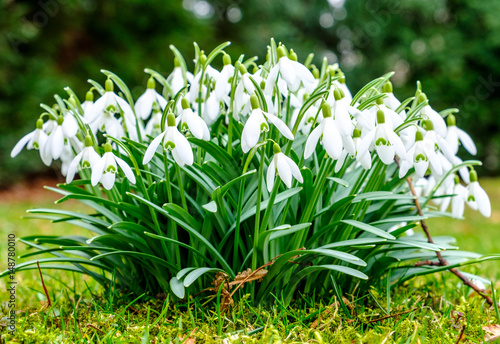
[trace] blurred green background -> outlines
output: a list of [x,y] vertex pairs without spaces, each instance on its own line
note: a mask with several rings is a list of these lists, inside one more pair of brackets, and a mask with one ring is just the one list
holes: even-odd
[[[233,57],[245,52],[246,56],[257,55],[262,62],[270,36],[296,50],[302,61],[310,51],[316,54],[315,63],[319,64],[322,57],[326,56],[330,63],[338,62],[346,74],[348,86],[355,91],[372,79],[391,70],[396,72],[393,78],[395,93],[400,99],[413,95],[417,79],[421,81],[433,107],[438,110],[450,107],[461,108],[456,123],[469,132],[478,145],[479,157],[485,164],[479,173],[493,175],[499,174],[500,116],[496,113],[500,107],[500,0],[409,0],[405,1],[281,0],[274,1],[256,0],[195,0],[173,1],[149,0],[50,0],[28,1],[0,0],[0,187],[4,187],[19,179],[42,173],[57,173],[44,168],[36,151],[24,152],[14,160],[9,157],[10,150],[21,136],[34,129],[35,121],[40,113],[39,102],[53,104],[53,93],[64,94],[63,87],[70,86],[83,98],[88,87],[87,78],[104,81],[99,69],[103,68],[113,71],[125,80],[136,98],[144,91],[147,80],[142,68],[149,67],[168,75],[173,67],[173,57],[168,47],[172,43],[189,59],[193,56],[192,42],[196,41],[206,52],[227,39],[233,43],[227,50]],[[463,150],[460,156],[470,159]]]

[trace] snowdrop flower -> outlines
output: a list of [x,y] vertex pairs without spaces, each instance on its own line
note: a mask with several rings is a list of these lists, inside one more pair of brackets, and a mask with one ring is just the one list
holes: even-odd
[[78,130],[78,126],[76,121],[72,114],[69,111],[64,117],[60,116],[58,118],[56,127],[52,130],[45,143],[42,152],[42,161],[49,166],[52,160],[56,160],[59,159],[62,153],[65,142],[65,139],[69,139],[74,138]]
[[[174,59],[174,68],[171,74],[167,77],[167,81],[170,85],[174,96],[185,86],[185,82],[182,69],[179,61],[176,56]],[[186,74],[186,79],[187,83],[192,83],[193,79],[193,74],[187,71]]]
[[208,141],[210,138],[210,133],[207,125],[201,117],[194,113],[187,98],[182,98],[181,103],[183,109],[181,114],[178,119],[181,123],[181,130],[185,131],[189,130],[194,137]]
[[74,157],[73,151],[71,146],[68,141],[64,146],[60,157],[61,161],[61,173],[63,176],[67,176],[67,174],[70,164],[72,161]]
[[[371,156],[368,151],[362,152],[360,153],[358,148],[359,148],[361,141],[361,131],[356,128],[353,130],[352,143],[353,147],[353,151],[349,152],[345,147],[335,165],[335,173],[339,172],[343,165],[348,155],[350,155],[352,159],[356,159],[357,162],[365,169],[371,169]],[[344,145],[348,141],[344,139]]]
[[[393,92],[392,83],[388,80],[381,90],[385,93],[386,97],[383,98],[383,102],[385,106],[394,111],[398,110],[397,109],[401,104],[401,102],[394,96]],[[403,119],[407,116],[404,110],[399,113],[399,114]]]
[[234,76],[234,66],[232,66],[230,56],[224,52],[223,59],[223,67],[216,81],[214,90],[215,94],[217,100],[223,100],[228,97],[228,93],[229,93],[231,89],[231,85],[228,80]]
[[155,105],[160,107],[161,111],[166,107],[167,102],[163,96],[161,96],[155,89],[156,85],[153,75],[148,80],[147,85],[147,89],[144,94],[139,97],[135,105],[136,112],[140,118],[144,120],[149,117]]
[[278,144],[274,143],[273,148],[274,155],[272,160],[269,165],[266,178],[268,191],[271,192],[273,188],[275,180],[275,175],[277,170],[278,175],[288,188],[290,188],[292,183],[292,177],[294,177],[298,182],[302,183],[303,179],[299,169],[297,165],[293,160],[282,153],[280,148]]
[[434,122],[431,120],[426,120],[422,123],[426,131],[427,131],[424,137],[424,140],[428,140],[435,143],[435,146],[437,146],[447,160],[452,163],[456,161],[456,157],[452,150],[448,144],[434,129]]
[[[422,109],[420,113],[424,115],[430,120],[432,121],[437,134],[444,138],[446,137],[447,131],[446,124],[444,120],[439,113],[432,109],[428,103]],[[424,102],[428,102],[426,95],[423,93],[421,93],[418,98],[419,103]]]
[[[36,121],[36,129],[23,137],[19,141],[14,147],[11,152],[10,156],[13,158],[17,156],[25,146],[29,150],[34,149],[39,150],[43,161],[43,154],[42,154],[44,146],[48,137],[43,129],[44,123],[41,118]],[[50,165],[51,159],[47,164],[44,160],[45,165]]]
[[105,83],[105,92],[93,105],[87,119],[90,122],[99,122],[99,127],[106,125],[106,131],[111,135],[116,136],[109,132],[108,132],[108,128],[110,117],[114,118],[113,114],[123,111],[124,117],[131,123],[135,123],[135,120],[132,108],[130,106],[125,100],[114,93],[114,85],[111,79],[108,78]]
[[85,139],[85,148],[78,154],[74,158],[69,165],[66,177],[66,183],[70,183],[72,182],[77,171],[78,166],[81,166],[82,169],[88,169],[88,168],[92,169],[99,160],[100,158],[99,154],[95,151],[93,146],[92,139],[88,134]]
[[146,150],[143,160],[143,164],[147,164],[153,157],[159,145],[163,142],[163,150],[170,150],[174,159],[179,166],[192,165],[194,159],[191,147],[187,139],[178,131],[175,117],[173,113],[169,113],[167,116],[167,126],[166,130],[154,139]]
[[341,77],[333,83],[341,89],[344,96],[348,104],[350,104],[352,100],[352,95],[345,82],[345,76],[342,71],[339,70],[341,69],[337,69],[337,71]]
[[456,218],[462,218],[464,211],[464,207],[467,197],[468,191],[466,187],[461,184],[458,176],[455,175],[450,177],[453,178],[453,185],[447,193],[453,196],[447,198],[443,198],[441,205],[440,210],[444,212],[448,207],[451,202],[452,217]]
[[442,174],[442,165],[435,151],[435,143],[429,139],[425,140],[421,131],[417,131],[415,135],[415,144],[407,151],[407,159],[402,160],[399,172],[399,177],[403,178],[411,167],[415,167],[415,173],[419,178],[423,178],[427,171],[430,163],[437,176]]
[[339,131],[342,136],[347,136],[352,134],[354,128],[349,111],[350,106],[342,91],[339,89],[335,89],[333,93],[334,94],[333,111],[334,118],[337,125]]
[[309,135],[305,145],[304,154],[305,159],[309,158],[313,153],[321,137],[321,143],[329,156],[335,160],[339,158],[342,152],[343,145],[341,135],[334,122],[331,112],[331,108],[329,104],[324,101],[322,105],[323,120]]
[[397,154],[400,158],[405,159],[406,157],[406,152],[403,143],[400,138],[391,127],[386,124],[385,119],[385,113],[381,110],[377,110],[377,124],[362,140],[357,154],[364,154],[369,151],[370,148],[373,144],[377,153],[382,162],[387,165],[391,164],[394,159],[394,155]]
[[475,155],[477,154],[477,150],[475,145],[471,137],[464,131],[456,126],[456,120],[454,115],[450,114],[447,118],[447,122],[448,126],[447,134],[445,139],[448,144],[450,148],[452,153],[456,155],[458,151],[459,145],[459,141],[463,146],[470,154]]
[[477,177],[477,172],[474,170],[470,170],[470,183],[468,187],[467,203],[472,209],[477,210],[485,217],[490,217],[491,213],[491,206],[489,198],[487,194],[481,186],[479,185]]
[[148,135],[152,136],[157,134],[161,132],[161,126],[162,112],[157,109],[153,108],[153,113],[145,128],[145,133]]
[[133,184],[135,184],[136,180],[135,176],[131,168],[125,161],[113,154],[111,145],[108,141],[104,147],[105,152],[103,156],[96,161],[94,161],[92,166],[91,183],[95,187],[100,181],[105,189],[110,190],[113,186],[115,182],[116,178],[117,169],[117,165],[121,168],[125,175],[128,180]]
[[244,153],[246,153],[258,143],[261,132],[269,130],[268,122],[272,123],[280,132],[283,136],[292,141],[294,137],[291,131],[283,121],[276,116],[265,112],[260,109],[259,100],[255,94],[250,97],[250,100],[252,111],[243,129],[241,139],[241,146]]
[[86,94],[85,100],[81,105],[82,109],[84,113],[83,117],[84,117],[87,122],[91,122],[88,120],[92,113],[92,109],[94,104],[94,96],[92,91],[88,91]]
[[291,92],[295,92],[299,89],[301,82],[309,93],[313,92],[316,81],[312,73],[302,64],[296,61],[296,56],[291,50],[292,60],[287,56],[285,48],[281,46],[277,48],[278,63],[271,69],[267,78],[265,90],[265,94],[271,94],[278,77],[278,71],[286,82]]

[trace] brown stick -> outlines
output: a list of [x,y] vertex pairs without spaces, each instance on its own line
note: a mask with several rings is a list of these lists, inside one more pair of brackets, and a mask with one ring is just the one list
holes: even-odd
[[[494,303],[491,297],[485,294],[485,290],[482,289],[477,286],[468,278],[455,268],[451,268],[450,271],[454,274],[461,279],[464,284],[470,287],[480,295],[487,301],[489,305],[493,305]],[[418,199],[411,177],[407,177],[406,179],[409,186],[411,192],[414,197],[414,201],[417,211],[420,216],[424,216],[423,212]],[[428,228],[426,221],[422,219],[420,222],[421,226],[424,231],[427,238],[428,242],[433,244],[434,242]],[[448,266],[449,264],[439,251],[437,251],[436,255],[439,261],[439,266]],[[395,158],[398,168],[400,166],[399,159],[396,156]],[[431,265],[435,265],[435,261],[434,264],[428,264]]]
[[412,309],[398,313],[392,314],[379,318],[372,320],[369,321],[369,323],[373,323],[388,319],[394,317],[401,315],[403,315],[414,311],[418,308],[414,308]]
[[48,301],[48,304],[49,308],[50,308],[52,304],[50,298],[48,291],[45,285],[41,269],[39,263],[39,261],[35,262],[37,263],[38,268],[41,279],[41,282],[46,296]]

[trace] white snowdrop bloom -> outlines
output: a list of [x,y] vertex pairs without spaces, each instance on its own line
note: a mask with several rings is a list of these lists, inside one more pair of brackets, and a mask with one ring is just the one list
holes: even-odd
[[214,89],[215,93],[216,99],[223,100],[228,97],[228,95],[231,90],[231,85],[229,81],[234,75],[235,68],[231,63],[231,59],[228,54],[224,53],[223,58],[223,67],[216,81]]
[[337,125],[337,127],[341,135],[344,136],[352,135],[353,130],[354,126],[351,119],[350,110],[350,106],[346,98],[343,93],[340,89],[335,89],[333,93],[334,93],[333,112],[334,119]]
[[154,105],[159,106],[160,109],[163,110],[167,104],[167,102],[164,97],[159,94],[155,89],[156,84],[154,79],[151,75],[147,83],[147,89],[144,94],[139,97],[135,105],[136,112],[139,117],[144,120],[148,118],[152,112]]
[[468,191],[466,187],[461,184],[459,178],[455,175],[451,175],[453,182],[452,186],[446,194],[453,195],[453,196],[441,199],[443,200],[441,204],[440,210],[444,212],[448,209],[450,202],[451,204],[451,209],[453,218],[462,218],[464,213],[464,206],[467,199]]
[[[125,118],[131,123],[135,123],[135,117],[132,109],[129,104],[125,100],[114,93],[114,85],[111,79],[108,78],[105,83],[105,92],[93,105],[87,119],[90,123],[97,121],[101,123],[108,121],[102,117],[113,115],[116,113],[120,113],[120,109],[122,111]],[[108,134],[112,135],[111,133]]]
[[304,151],[304,158],[307,159],[312,155],[320,139],[324,149],[331,158],[335,160],[339,158],[342,152],[343,146],[341,135],[333,119],[330,105],[324,101],[322,105],[323,120],[309,135],[307,139]]
[[463,146],[470,154],[475,155],[477,154],[477,150],[475,145],[471,137],[464,131],[456,126],[456,120],[454,115],[450,114],[447,118],[447,122],[448,126],[446,138],[445,139],[449,146],[453,154],[457,154],[459,146],[460,142]]
[[420,178],[424,177],[428,169],[430,163],[437,175],[442,175],[442,165],[435,151],[435,143],[429,139],[425,140],[421,131],[417,131],[415,135],[415,144],[407,151],[406,159],[402,160],[399,172],[399,177],[402,178],[406,175],[411,167],[415,167],[415,174]]
[[143,164],[147,164],[153,157],[159,145],[163,142],[162,148],[166,151],[170,150],[174,159],[179,166],[192,165],[194,160],[192,149],[187,139],[178,131],[176,123],[176,119],[173,113],[169,113],[167,116],[167,126],[164,132],[157,136],[150,144],[145,153],[143,160]]
[[153,109],[153,113],[151,117],[146,125],[145,130],[145,134],[152,136],[155,136],[161,132],[161,126],[162,112],[157,109]]
[[456,161],[456,157],[452,150],[448,144],[441,135],[437,134],[435,130],[434,123],[432,120],[426,120],[423,122],[426,132],[423,140],[428,140],[435,143],[435,146],[437,146],[447,160],[452,163]]
[[274,142],[273,149],[274,155],[269,165],[267,172],[267,188],[270,193],[273,188],[275,180],[276,170],[278,175],[287,187],[290,188],[292,183],[292,177],[294,177],[298,182],[302,183],[303,179],[299,169],[297,165],[293,160],[282,153],[280,147]]
[[100,181],[105,189],[110,190],[113,186],[115,182],[117,171],[118,173],[117,165],[121,168],[124,173],[126,177],[131,183],[135,184],[136,180],[135,176],[131,168],[125,161],[113,154],[111,145],[108,141],[104,147],[105,152],[103,156],[96,161],[92,166],[91,183],[95,187]]
[[220,107],[220,100],[218,99],[215,91],[212,91],[209,96],[206,100],[204,104],[202,104],[203,115],[203,119],[206,123],[207,125],[211,126],[217,119],[221,114]]
[[241,78],[238,83],[235,90],[234,101],[234,114],[236,119],[238,119],[239,115],[245,115],[251,112],[251,107],[249,101],[250,97],[255,91],[255,86],[252,81],[251,78],[258,84],[260,84],[264,81],[260,75],[260,71],[258,71],[252,75],[248,72],[246,68],[243,64],[239,64],[238,68],[241,75]]
[[194,113],[187,98],[182,98],[181,104],[183,109],[180,116],[178,117],[177,121],[180,121],[181,125],[181,130],[185,131],[189,130],[193,136],[199,139],[208,140],[210,139],[210,133],[206,123],[201,117]]
[[251,95],[250,100],[252,111],[243,129],[241,139],[241,146],[244,153],[246,153],[258,143],[261,132],[269,130],[268,122],[275,126],[283,136],[290,140],[295,139],[291,131],[283,121],[276,116],[265,112],[260,109],[259,101],[256,95]]
[[85,139],[85,148],[78,154],[74,158],[69,165],[66,177],[66,183],[71,183],[77,171],[79,165],[83,169],[88,169],[88,168],[92,169],[95,164],[97,163],[100,158],[99,154],[95,151],[93,146],[91,137],[88,134]]
[[335,81],[335,85],[336,85],[341,89],[344,96],[348,104],[350,104],[353,98],[351,93],[345,82],[345,77],[343,73],[342,73],[340,79]]
[[[303,134],[308,135],[311,131],[314,123],[321,123],[323,120],[323,116],[321,111],[319,111],[319,107],[315,105],[311,105],[304,114],[298,126],[298,130],[302,132]],[[290,127],[292,130],[298,118],[299,113],[301,108],[296,108],[293,112],[292,117],[290,123]]]
[[491,206],[489,198],[487,194],[484,190],[480,185],[477,178],[477,174],[475,170],[470,170],[470,183],[468,186],[467,203],[472,209],[477,210],[485,217],[490,217],[491,213]]
[[[393,93],[392,83],[388,80],[384,85],[382,89],[386,96],[382,99],[385,106],[394,111],[396,111],[401,104],[401,102],[397,99]],[[400,113],[399,111],[399,116],[404,120],[406,117],[406,113],[403,109]]]
[[70,165],[75,155],[74,154],[71,146],[68,141],[64,146],[60,157],[61,161],[61,173],[63,176],[67,176],[67,173]]
[[[25,146],[29,150],[34,149],[39,150],[41,156],[43,159],[43,154],[42,154],[44,146],[48,137],[43,129],[44,123],[41,118],[36,121],[36,129],[22,137],[12,150],[10,156],[13,158],[17,156]],[[48,164],[50,165],[51,160]]]
[[[178,60],[176,56],[174,59],[174,68],[171,74],[167,77],[167,81],[170,85],[174,96],[185,86],[185,82],[183,74],[182,69]],[[188,71],[186,73],[186,79],[187,83],[191,84],[193,81],[193,74]]]
[[316,81],[310,70],[302,64],[296,61],[296,57],[291,49],[291,55],[293,59],[288,58],[285,47],[281,46],[277,48],[278,63],[270,70],[266,83],[265,93],[271,94],[277,80],[279,73],[286,82],[291,92],[296,92],[302,83],[309,93],[313,93]]
[[48,167],[52,161],[60,158],[62,153],[63,148],[65,143],[65,139],[69,139],[74,138],[78,130],[78,126],[76,121],[72,114],[69,111],[64,117],[60,116],[58,118],[56,127],[52,130],[47,139],[42,150],[42,160]]
[[86,96],[85,100],[81,105],[82,109],[84,113],[84,116],[83,116],[87,122],[91,122],[89,120],[89,118],[92,114],[92,110],[94,103],[94,96],[92,91],[88,91],[86,94]]
[[392,163],[394,159],[394,155],[397,154],[402,159],[406,159],[406,153],[404,145],[399,136],[394,131],[392,127],[385,122],[385,113],[381,110],[377,110],[377,124],[374,129],[367,133],[362,139],[358,152],[364,154],[369,151],[370,147],[375,146],[375,149],[379,157],[384,164],[388,165]]
[[[447,134],[447,129],[446,124],[444,120],[438,112],[437,112],[427,103],[419,113],[423,115],[433,122],[436,133],[443,138],[445,138]],[[428,101],[426,96],[423,92],[418,97],[419,103]]]
[[[370,169],[372,164],[371,157],[368,151],[361,153],[360,154],[358,149],[360,145],[361,141],[361,131],[356,128],[353,130],[353,134],[352,138],[349,136],[346,137],[342,136],[344,146],[344,150],[342,151],[341,155],[337,161],[335,167],[335,173],[339,172],[343,165],[348,155],[353,159],[354,159],[365,169]],[[349,148],[352,144],[353,148]]]

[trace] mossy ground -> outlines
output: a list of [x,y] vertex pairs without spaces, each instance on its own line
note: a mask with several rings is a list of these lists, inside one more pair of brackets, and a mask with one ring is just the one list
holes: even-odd
[[[471,293],[469,288],[462,286],[454,275],[447,273],[416,279],[392,291],[389,297],[385,292],[372,290],[354,296],[346,295],[348,304],[346,310],[333,299],[319,299],[313,295],[303,295],[287,307],[283,306],[278,296],[273,304],[254,307],[246,296],[221,314],[215,300],[198,297],[186,303],[175,303],[165,299],[142,297],[137,301],[116,291],[105,295],[96,283],[87,277],[70,273],[50,271],[44,272],[44,278],[53,306],[49,306],[36,270],[16,274],[18,285],[16,305],[17,313],[15,336],[6,335],[7,294],[2,292],[0,329],[1,343],[195,343],[303,343],[481,343],[485,339],[482,326],[500,323],[496,310],[488,306],[481,297]],[[467,211],[465,221],[434,219],[429,222],[432,233],[456,236],[461,249],[483,253],[500,252],[497,239],[500,228],[500,180],[485,180],[482,184],[489,193],[493,207],[492,218],[486,221],[479,214]],[[55,226],[43,221],[18,220],[31,207],[48,206],[54,196],[47,192],[43,200],[0,203],[0,215],[2,219],[2,242],[6,242],[7,233],[15,232],[17,237],[35,233],[53,234],[74,233],[74,229],[66,225]],[[466,270],[495,281],[500,281],[500,267],[497,261],[465,268]],[[0,255],[6,257],[6,245],[1,245]],[[0,288],[6,289],[6,280],[0,280]],[[18,244],[18,255],[25,249]],[[64,206],[76,207],[75,203]],[[5,269],[3,258],[1,269]]]

